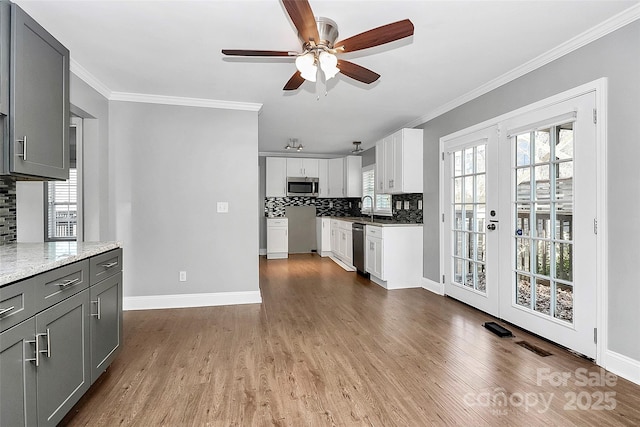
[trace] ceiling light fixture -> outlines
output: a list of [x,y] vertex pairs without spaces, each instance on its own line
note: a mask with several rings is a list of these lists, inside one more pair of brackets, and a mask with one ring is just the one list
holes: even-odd
[[356,147],[350,152],[354,153],[358,153],[364,151],[360,146],[361,142],[362,141],[354,141],[353,144]]
[[298,143],[298,139],[296,138],[290,138],[288,144],[284,147],[286,150],[290,150],[294,149],[299,152],[303,150],[303,145]]

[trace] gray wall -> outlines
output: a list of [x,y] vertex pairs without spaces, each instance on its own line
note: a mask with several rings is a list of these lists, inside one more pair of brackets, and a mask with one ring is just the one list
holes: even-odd
[[[112,166],[109,182],[113,185],[113,217],[109,219],[115,227],[116,237],[124,246],[125,297],[136,296],[258,291],[258,203],[258,113],[251,112],[111,101],[109,115],[110,162]],[[229,214],[216,213],[217,202],[229,202]],[[178,282],[180,270],[187,270],[187,282]]]
[[640,224],[636,219],[640,206],[640,169],[637,164],[640,156],[640,23],[637,21],[617,31],[494,90],[420,126],[424,131],[424,179],[425,183],[424,228],[424,275],[429,279],[440,282],[439,259],[439,207],[438,203],[439,175],[439,141],[441,137],[599,78],[609,78],[608,139],[608,251],[609,260],[608,327],[609,349],[640,361],[640,335],[636,330],[640,322],[640,289],[637,268],[640,263],[640,253],[637,243],[640,239]]

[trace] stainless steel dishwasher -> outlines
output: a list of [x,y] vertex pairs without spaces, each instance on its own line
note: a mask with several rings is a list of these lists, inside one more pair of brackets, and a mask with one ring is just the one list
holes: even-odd
[[365,231],[365,224],[359,223],[352,223],[353,247],[353,264],[357,270],[357,273],[362,275],[369,278],[369,273],[366,272],[365,257],[365,240],[366,236]]

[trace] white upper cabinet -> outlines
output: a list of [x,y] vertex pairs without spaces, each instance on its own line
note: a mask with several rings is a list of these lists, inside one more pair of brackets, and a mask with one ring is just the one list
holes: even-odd
[[318,198],[328,198],[329,184],[328,159],[318,159],[318,169],[319,189]]
[[423,193],[423,131],[419,129],[403,129],[378,142],[376,146],[376,191],[385,194],[412,193]]
[[348,156],[344,158],[344,179],[345,197],[362,197],[362,158],[359,156]]
[[282,157],[266,157],[266,197],[286,197],[286,192],[287,164],[287,159]]
[[300,158],[287,158],[286,163],[287,177],[302,177],[319,178],[319,164],[318,159]]
[[345,197],[344,180],[344,158],[337,158],[333,159],[328,159],[328,188],[327,197],[336,198],[340,198]]

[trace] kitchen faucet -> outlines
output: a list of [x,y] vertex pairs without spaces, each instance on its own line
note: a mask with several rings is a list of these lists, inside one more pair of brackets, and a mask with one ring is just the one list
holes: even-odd
[[362,207],[364,207],[364,201],[367,197],[368,198],[371,200],[371,219],[370,217],[371,222],[373,222],[374,214],[373,210],[374,208],[374,202],[372,196],[368,195],[366,195],[362,197]]

